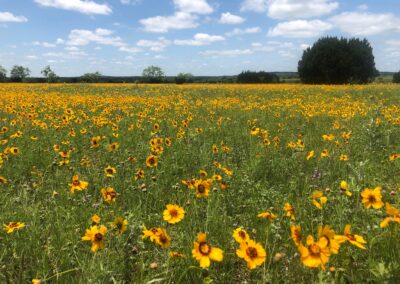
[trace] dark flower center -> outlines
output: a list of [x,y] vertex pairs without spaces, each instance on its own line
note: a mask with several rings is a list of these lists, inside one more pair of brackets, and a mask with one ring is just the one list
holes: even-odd
[[258,257],[258,253],[256,248],[252,247],[248,247],[246,250],[246,254],[252,259],[256,258]]
[[199,250],[202,255],[209,255],[211,251],[211,247],[207,242],[203,242],[199,244]]

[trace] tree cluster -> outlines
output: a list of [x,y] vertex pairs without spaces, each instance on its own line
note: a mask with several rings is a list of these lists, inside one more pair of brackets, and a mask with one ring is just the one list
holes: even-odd
[[359,83],[364,84],[372,81],[379,74],[375,67],[375,64],[372,47],[366,39],[361,40],[355,38],[349,39],[333,37],[325,37],[319,39],[312,47],[308,48],[304,51],[301,59],[298,64],[298,71],[301,81],[308,84],[338,84]]
[[400,71],[396,73],[394,73],[393,78],[393,83],[400,83]]
[[273,83],[277,83],[279,82],[279,78],[276,74],[263,71],[256,72],[254,71],[242,71],[237,77],[237,83],[246,84],[258,84]]

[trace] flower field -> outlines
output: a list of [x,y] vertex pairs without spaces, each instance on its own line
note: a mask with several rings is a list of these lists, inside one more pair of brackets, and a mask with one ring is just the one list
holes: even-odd
[[400,283],[400,85],[342,86],[258,85],[80,85],[0,84],[0,178],[2,231],[0,235],[0,283],[158,283]]

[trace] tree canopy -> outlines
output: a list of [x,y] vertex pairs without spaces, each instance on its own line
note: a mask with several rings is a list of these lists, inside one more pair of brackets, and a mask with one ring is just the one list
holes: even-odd
[[41,73],[46,79],[48,83],[56,83],[58,81],[58,77],[55,73],[50,67],[51,66],[46,66],[41,72]]
[[161,83],[163,80],[165,76],[163,71],[160,67],[156,66],[149,66],[143,70],[142,75],[146,83]]
[[396,73],[394,73],[393,78],[393,83],[400,83],[400,71]]
[[7,70],[0,65],[0,82],[2,82],[6,81],[7,77]]
[[372,81],[378,75],[378,71],[376,70],[372,47],[366,39],[361,40],[356,38],[351,39],[332,37],[325,37],[319,39],[313,46],[308,48],[304,51],[301,59],[298,64],[298,71],[300,78],[303,83],[314,84],[338,84],[359,83],[364,84]]
[[29,77],[31,72],[30,69],[22,66],[14,65],[10,73],[10,78],[12,82],[22,82],[28,77]]
[[237,77],[237,83],[248,84],[260,84],[271,83],[275,83],[279,82],[279,78],[276,74],[263,71],[255,72],[256,71],[251,71],[247,70],[249,71],[244,71],[240,73]]

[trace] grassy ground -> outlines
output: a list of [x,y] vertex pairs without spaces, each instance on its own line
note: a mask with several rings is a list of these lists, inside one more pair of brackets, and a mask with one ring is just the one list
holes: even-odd
[[[400,283],[400,216],[383,229],[380,225],[387,215],[384,202],[399,209],[400,197],[400,85],[343,86],[266,85],[262,86],[218,85],[149,86],[143,85],[35,85],[1,84],[0,90],[0,189],[2,193],[0,223],[22,222],[25,226],[8,233],[4,230],[0,235],[0,283],[28,283],[33,279],[40,279],[45,283],[312,283]],[[248,269],[245,260],[236,255],[239,245],[232,236],[233,230],[240,227],[247,231],[251,238],[262,245],[268,256],[256,269]],[[304,252],[313,246],[305,241],[308,235],[313,235],[316,241],[324,238],[317,235],[318,226],[330,225],[337,237],[328,245],[329,258],[316,268],[307,267],[307,258]],[[212,262],[208,269],[202,269],[191,253],[199,231],[207,233],[207,243],[224,251],[222,262]],[[91,242],[81,240],[93,223],[91,219],[95,213],[101,218],[97,226],[105,225],[108,229],[99,244],[104,243],[104,248],[92,253]],[[195,189],[190,189],[182,181],[212,179],[213,175],[221,175],[222,181],[209,181],[209,197],[197,198]],[[354,236],[348,234],[337,254],[333,253],[332,242],[342,238],[346,224],[351,224],[351,232],[365,238],[364,250],[348,241]],[[154,241],[142,238],[143,224],[148,228],[164,228],[172,240],[166,249],[158,245],[160,230],[154,235]],[[179,204],[186,212],[182,221],[169,225],[162,217],[167,204]],[[377,209],[365,207],[360,194],[367,188],[381,187],[382,205],[376,196]],[[71,185],[74,174],[87,183],[87,188],[71,193]],[[104,200],[100,189],[111,187],[118,193],[110,204]],[[290,225],[301,225],[301,245],[297,246],[292,238]],[[320,209],[313,204],[312,194],[321,191],[328,200]],[[111,224],[118,216],[128,221],[127,230],[121,233]],[[294,217],[290,219],[283,207],[288,202],[294,207]],[[256,217],[261,212],[270,212],[277,216],[271,220]],[[153,167],[145,159],[153,153],[159,163]],[[105,170],[108,165],[116,169],[114,177],[106,177]],[[346,181],[351,197],[340,187],[342,181]],[[156,148],[150,143],[153,138],[163,138]],[[184,257],[171,257],[170,252],[180,252]],[[99,136],[98,147],[92,146],[93,138]],[[141,169],[145,177],[134,178]],[[209,175],[201,177],[200,170],[204,170]],[[328,156],[322,157],[324,149]]]

